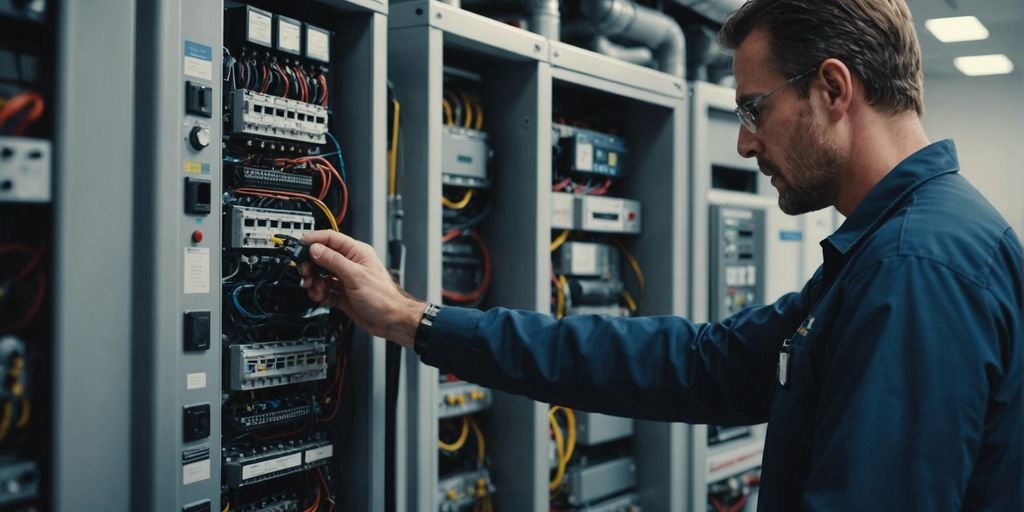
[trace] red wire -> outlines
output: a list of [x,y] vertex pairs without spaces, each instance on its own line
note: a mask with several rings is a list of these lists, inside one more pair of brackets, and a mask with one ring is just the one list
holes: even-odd
[[0,325],[0,331],[17,331],[28,325],[41,310],[45,300],[47,279],[45,273],[41,271],[36,274],[38,277],[36,292],[32,305],[21,318],[12,323],[5,325]]
[[603,184],[598,188],[591,192],[591,195],[603,195],[607,193],[612,183],[611,178],[607,178]]
[[741,498],[736,503],[729,507],[728,512],[740,512],[747,502],[749,494],[743,494]]
[[270,77],[270,72],[265,64],[261,63],[260,66],[261,75],[263,78],[260,91],[262,93],[266,93],[267,88],[269,87]]
[[319,76],[319,80],[322,86],[323,95],[320,102],[321,106],[327,107],[328,101],[328,89],[326,76],[322,74]]
[[571,178],[566,178],[552,186],[552,190],[557,192],[563,190],[572,182]]
[[447,299],[457,302],[467,303],[476,301],[486,293],[490,284],[492,270],[492,266],[490,254],[485,243],[475,231],[470,230],[464,235],[471,238],[479,245],[484,263],[484,274],[480,284],[477,289],[472,292],[465,294],[448,290],[442,290],[442,296]]
[[332,413],[328,416],[319,420],[318,423],[325,423],[333,420],[339,412],[342,393],[344,385],[344,380],[347,368],[347,364],[348,358],[346,357],[342,360],[340,372],[340,377],[338,381],[338,387],[337,396]]
[[285,86],[282,96],[283,97],[287,98],[290,87],[288,76],[285,72],[280,65],[275,62],[274,65],[276,69],[281,76]]

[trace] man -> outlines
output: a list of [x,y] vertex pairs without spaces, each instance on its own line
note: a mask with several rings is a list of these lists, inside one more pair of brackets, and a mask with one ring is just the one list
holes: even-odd
[[800,292],[786,295],[772,305],[750,307],[720,323],[697,324],[675,317],[618,319],[584,316],[556,320],[534,312],[429,307],[398,290],[370,247],[334,232],[309,234],[314,261],[335,276],[319,280],[304,266],[304,283],[313,299],[340,308],[371,333],[416,349],[424,361],[488,386],[571,407],[647,419],[731,425],[768,422],[759,505],[761,510],[1024,510],[1024,471],[1022,467],[1022,311],[1024,300],[1020,241],[1001,217],[960,174],[952,141],[930,144],[921,126],[923,82],[919,46],[904,0],[753,0],[735,12],[721,31],[722,44],[735,50],[740,155],[755,159],[779,193],[779,205],[789,215],[835,206],[848,220],[823,242],[824,264]]

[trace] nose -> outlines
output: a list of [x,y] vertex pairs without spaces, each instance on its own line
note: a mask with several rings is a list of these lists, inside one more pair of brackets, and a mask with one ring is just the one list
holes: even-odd
[[739,129],[737,144],[737,152],[744,158],[752,158],[757,156],[763,152],[763,145],[759,138],[741,125]]

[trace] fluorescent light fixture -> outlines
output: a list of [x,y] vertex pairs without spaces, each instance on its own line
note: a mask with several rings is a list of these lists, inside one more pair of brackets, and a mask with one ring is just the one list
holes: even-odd
[[979,76],[1009,74],[1015,69],[1013,63],[1005,54],[994,54],[992,55],[968,56],[955,58],[954,63],[955,67],[967,76]]
[[982,40],[989,38],[989,32],[976,16],[962,16],[960,17],[955,17],[931,19],[925,22],[925,26],[940,42],[947,43],[966,41]]

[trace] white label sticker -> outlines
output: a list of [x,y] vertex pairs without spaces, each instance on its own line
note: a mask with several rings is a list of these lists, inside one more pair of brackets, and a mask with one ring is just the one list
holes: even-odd
[[324,32],[307,27],[306,34],[306,57],[313,58],[325,62],[329,62],[330,58],[328,34]]
[[301,47],[300,43],[301,35],[301,26],[283,20],[279,20],[278,25],[278,35],[279,33],[278,43],[279,49],[286,51],[292,52],[297,54],[301,52]]
[[597,255],[598,249],[597,244],[581,243],[577,243],[572,245],[572,251],[571,255],[573,272],[581,274],[592,274],[597,273],[598,269]]
[[186,379],[186,389],[189,390],[202,389],[206,388],[207,384],[207,374],[204,372],[200,372],[198,373],[191,373],[187,374]]
[[206,80],[212,80],[212,62],[185,55],[184,62],[184,71],[185,75]]
[[243,467],[242,472],[242,481],[273,473],[302,465],[302,452],[262,462],[250,464]]
[[591,171],[593,167],[593,146],[588,143],[578,143],[576,146],[576,162],[575,167],[577,171]]
[[209,458],[203,460],[183,465],[183,485],[187,485],[198,482],[210,479],[211,477],[211,463]]
[[248,41],[261,44],[269,47],[273,45],[271,36],[272,30],[272,18],[269,16],[254,10],[248,10]]
[[184,259],[184,294],[210,293],[210,248],[189,247],[185,248]]
[[305,463],[307,464],[333,456],[333,445],[326,445],[318,448],[307,450],[305,453]]

